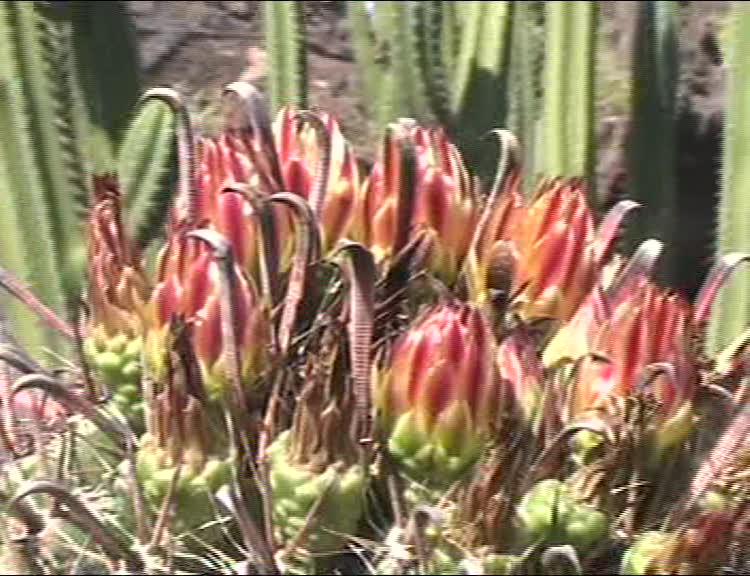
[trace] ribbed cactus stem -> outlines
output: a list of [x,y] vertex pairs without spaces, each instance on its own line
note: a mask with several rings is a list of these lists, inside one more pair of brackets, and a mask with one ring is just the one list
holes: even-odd
[[628,145],[629,181],[630,197],[645,207],[634,225],[631,242],[635,245],[645,238],[654,237],[664,241],[666,248],[658,273],[663,280],[670,281],[675,278],[678,263],[675,241],[677,223],[676,158],[675,152],[676,134],[675,111],[678,70],[678,50],[677,43],[678,3],[670,1],[640,2],[638,9],[633,57],[632,124]]
[[293,106],[299,108],[307,108],[307,80],[306,51],[304,41],[304,20],[301,1],[284,1],[267,2],[263,4],[263,16],[266,42],[269,59],[269,78],[272,108],[274,112],[284,106]]
[[[0,237],[0,263],[32,286],[41,300],[53,309],[63,310],[65,302],[61,274],[61,260],[58,259],[50,206],[47,202],[42,168],[38,159],[31,116],[32,110],[27,96],[22,63],[17,55],[26,43],[39,48],[32,24],[30,38],[26,28],[21,29],[18,24],[19,10],[27,17],[33,16],[33,5],[18,6],[7,3],[0,6],[0,120],[4,129],[0,141],[0,185],[3,197],[3,208],[0,212],[3,233]],[[44,342],[52,344],[29,313],[13,301],[8,308],[10,319],[21,342],[34,347]],[[44,76],[40,74],[33,78],[42,83]],[[34,234],[26,233],[31,228]]]
[[476,57],[477,45],[481,28],[482,9],[481,2],[472,1],[462,7],[462,31],[459,42],[459,51],[456,57],[453,77],[452,110],[457,111],[465,101],[471,79],[472,67]]
[[433,113],[444,126],[451,126],[453,119],[450,104],[450,90],[448,82],[448,74],[444,61],[444,44],[451,41],[443,38],[443,34],[450,28],[445,23],[450,4],[438,1],[416,2],[415,10],[417,34],[419,65],[427,99]]
[[115,152],[123,137],[133,108],[137,102],[140,91],[139,60],[134,25],[125,2],[108,0],[99,2],[76,1],[67,3],[72,30],[72,45],[75,55],[75,63],[78,80],[88,114],[90,129],[88,150],[97,171],[111,170]]
[[545,56],[543,111],[542,123],[544,150],[540,166],[546,174],[590,177],[593,166],[594,86],[594,62],[597,3],[576,1],[546,2],[546,32],[547,40]]
[[67,169],[66,173],[74,198],[79,217],[85,215],[89,197],[89,178],[90,170],[85,138],[89,125],[85,112],[85,105],[80,87],[77,82],[72,43],[73,36],[71,27],[67,21],[57,16],[53,10],[43,12],[45,17],[42,26],[42,41],[45,47],[45,56],[50,73],[54,75],[51,84],[54,94],[55,113],[60,134],[60,146]]
[[[748,160],[750,152],[750,71],[742,56],[750,52],[750,7],[740,2],[734,2],[731,9],[733,32],[728,50],[729,74],[725,118],[721,189],[719,203],[717,229],[717,257],[732,251],[750,252],[750,164]],[[720,295],[718,308],[709,326],[709,347],[713,353],[723,349],[750,324],[750,273],[742,269],[727,284]]]
[[509,79],[510,95],[508,123],[512,132],[517,135],[521,146],[521,164],[524,168],[522,174],[521,191],[529,192],[536,177],[535,166],[537,135],[537,125],[540,109],[538,85],[540,73],[541,46],[536,29],[537,11],[532,2],[521,2],[513,4],[511,41],[512,45],[510,59]]
[[174,189],[176,177],[176,132],[180,111],[178,103],[174,103],[163,97],[151,96],[147,93],[123,140],[118,156],[118,175],[124,196],[127,231],[142,245],[159,233]]
[[488,130],[503,127],[506,122],[507,109],[506,92],[506,82],[511,43],[511,4],[507,2],[466,2],[461,8],[464,12],[464,20],[460,32],[460,50],[456,60],[452,98],[452,111],[455,119],[454,126],[455,138],[467,160],[483,176],[488,177],[494,167],[483,147],[477,142]]
[[357,1],[349,1],[346,6],[348,18],[349,31],[361,86],[361,92],[367,105],[370,115],[377,117],[383,116],[382,112],[378,112],[383,100],[380,88],[382,69],[377,62],[377,48],[374,30],[365,2]]
[[48,208],[49,226],[54,238],[53,250],[61,276],[65,297],[71,298],[78,292],[83,264],[82,236],[73,200],[77,193],[71,186],[79,177],[70,177],[69,172],[72,167],[67,160],[66,149],[68,140],[77,136],[67,130],[65,119],[61,118],[56,87],[60,71],[53,69],[54,59],[50,57],[50,45],[45,43],[46,21],[42,13],[34,3],[10,2],[3,7],[9,28],[10,56],[15,64],[16,74],[14,81],[20,84],[27,121],[25,127],[33,144],[30,154],[38,168],[44,201]]
[[417,38],[412,34],[416,21],[415,12],[416,6],[411,2],[388,1],[376,3],[378,30],[387,44],[388,56],[392,85],[389,91],[390,107],[388,121],[393,121],[400,117],[409,117],[424,118],[427,110],[422,80],[418,71],[419,59],[417,51]]

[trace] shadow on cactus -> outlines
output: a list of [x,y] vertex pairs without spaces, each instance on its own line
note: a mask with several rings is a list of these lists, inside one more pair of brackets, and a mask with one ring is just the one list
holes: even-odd
[[[85,315],[71,327],[5,271],[2,284],[76,346],[77,355],[44,367],[9,337],[0,347],[2,399],[0,497],[3,519],[0,565],[9,572],[296,573],[710,573],[747,568],[750,446],[747,442],[750,330],[716,358],[703,347],[718,291],[747,256],[734,252],[720,259],[693,303],[652,281],[662,244],[648,239],[630,258],[616,252],[614,239],[636,204],[624,201],[597,223],[581,179],[550,176],[535,183],[537,192],[524,202],[518,188],[524,174],[514,136],[502,130],[495,179],[484,187],[446,134],[405,118],[388,126],[375,167],[365,171],[332,115],[282,107],[274,122],[255,86],[233,82],[222,95],[226,123],[220,134],[194,136],[185,107],[176,106],[175,198],[166,209],[164,230],[147,234],[159,247],[155,267],[147,265],[117,177],[98,175],[88,221],[89,273]],[[176,94],[151,91],[176,104]]]

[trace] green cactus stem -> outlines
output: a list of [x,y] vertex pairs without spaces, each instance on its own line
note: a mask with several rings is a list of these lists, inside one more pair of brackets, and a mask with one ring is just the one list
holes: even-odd
[[542,128],[544,149],[538,166],[544,173],[568,176],[583,176],[589,180],[593,170],[594,150],[593,130],[594,124],[594,72],[596,41],[597,4],[592,2],[563,1],[545,3],[546,13],[545,24],[546,32]]
[[[57,87],[59,71],[54,68],[58,62],[52,49],[54,42],[45,42],[48,21],[35,3],[9,2],[2,7],[5,30],[3,41],[7,44],[7,65],[14,67],[14,75],[7,77],[9,82],[18,83],[19,106],[22,120],[10,118],[9,125],[27,134],[20,138],[28,138],[30,148],[26,154],[37,167],[43,200],[47,208],[48,226],[54,240],[52,253],[56,261],[64,296],[71,299],[78,292],[84,263],[81,226],[76,214],[75,199],[86,195],[75,188],[76,184],[87,181],[85,175],[70,173],[80,167],[71,162],[68,153],[72,146],[68,141],[79,136],[70,132],[69,111],[60,98]],[[11,194],[26,194],[28,190],[11,190]],[[10,133],[2,139],[13,138]]]
[[[63,291],[61,261],[57,256],[55,233],[52,224],[51,208],[46,201],[45,182],[35,146],[31,122],[31,112],[22,75],[22,66],[17,56],[20,43],[26,40],[33,45],[36,36],[22,35],[16,22],[17,10],[22,10],[27,17],[34,17],[32,5],[16,6],[7,3],[0,6],[0,116],[4,129],[0,142],[0,186],[4,201],[0,216],[3,232],[0,238],[0,263],[30,285],[41,300],[48,306],[59,311],[64,308],[65,300]],[[34,349],[44,344],[54,344],[38,325],[32,314],[15,301],[7,304],[8,318],[20,342]],[[33,228],[34,234],[27,233]]]
[[542,538],[551,544],[570,544],[580,552],[587,552],[607,536],[608,522],[606,515],[593,507],[579,503],[575,500],[569,487],[557,480],[549,479],[537,483],[523,498],[518,507],[518,515],[523,531],[530,543]]
[[522,2],[513,4],[511,34],[511,50],[508,76],[510,95],[508,106],[508,125],[522,144],[520,161],[524,169],[522,175],[521,190],[528,194],[533,188],[537,176],[535,162],[538,141],[537,126],[540,113],[540,84],[542,55],[539,19],[539,10],[534,2]]
[[[747,223],[750,216],[750,165],[747,158],[750,153],[750,135],[747,131],[750,127],[750,71],[739,55],[748,53],[750,49],[750,7],[738,1],[731,6],[732,32],[728,48],[729,74],[724,134],[721,189],[718,212],[716,252],[718,257],[733,251],[750,252],[750,228]],[[718,307],[709,325],[708,347],[713,354],[727,347],[750,323],[750,273],[744,269],[729,281],[720,294]]]
[[450,17],[446,12],[450,9],[451,3],[436,1],[416,2],[415,10],[419,65],[425,90],[425,94],[434,115],[444,126],[451,126],[453,121],[450,105],[450,89],[448,81],[448,73],[444,60],[444,44],[452,42],[452,38],[443,40],[443,36],[450,27],[445,21]]
[[467,161],[482,178],[489,179],[493,168],[493,159],[480,139],[488,130],[503,127],[506,123],[508,110],[507,83],[511,50],[511,35],[512,10],[510,2],[460,2],[463,20],[460,30],[460,45],[452,75],[452,107],[453,123],[450,130]]
[[370,115],[379,118],[386,116],[385,112],[379,110],[383,103],[383,99],[380,94],[383,70],[378,54],[379,47],[376,41],[374,29],[365,2],[357,1],[349,1],[346,6],[349,30],[360,83],[360,91],[363,96]]
[[627,145],[630,197],[642,205],[643,209],[632,229],[631,245],[635,246],[646,238],[656,238],[665,242],[665,252],[656,274],[663,280],[671,283],[676,278],[679,262],[675,240],[677,232],[679,203],[677,198],[675,142],[676,134],[676,94],[678,75],[678,47],[677,32],[679,8],[677,2],[669,1],[639,2],[634,43],[632,75],[632,126]]
[[133,23],[124,2],[109,0],[95,3],[80,1],[68,2],[72,29],[72,41],[76,62],[76,70],[89,118],[90,140],[89,151],[96,171],[111,170],[112,157],[109,164],[97,148],[109,142],[111,152],[115,152],[125,132],[131,112],[136,105],[140,91],[139,60]]
[[274,112],[285,106],[291,106],[302,109],[307,108],[307,77],[306,50],[304,42],[304,15],[301,1],[285,1],[267,2],[263,4],[263,17],[266,42],[269,58],[269,79],[272,108]]
[[178,126],[187,112],[176,93],[170,98],[171,91],[152,90],[144,94],[141,104],[124,137],[118,156],[118,178],[123,190],[126,232],[137,241],[140,246],[145,246],[154,237],[160,233],[177,180],[177,154],[176,143]]

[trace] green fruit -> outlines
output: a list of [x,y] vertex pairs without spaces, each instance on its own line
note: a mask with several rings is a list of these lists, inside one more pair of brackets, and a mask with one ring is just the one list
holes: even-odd
[[584,429],[576,433],[573,439],[573,458],[578,464],[582,466],[590,462],[596,452],[603,444],[603,439],[602,435],[590,430]]
[[715,490],[711,490],[704,495],[700,502],[701,508],[708,511],[721,511],[726,509],[730,504],[730,499],[719,491]]
[[484,574],[490,574],[503,575],[510,574],[516,565],[521,560],[518,556],[506,554],[490,554],[483,559]]
[[608,529],[608,520],[605,514],[600,511],[587,507],[579,506],[565,526],[566,539],[579,551],[586,551],[590,549],[606,537]]

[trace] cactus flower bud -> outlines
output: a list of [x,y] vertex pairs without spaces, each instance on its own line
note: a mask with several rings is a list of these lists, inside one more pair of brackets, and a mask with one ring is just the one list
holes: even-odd
[[519,191],[520,167],[514,166],[508,174],[498,196],[492,195],[480,223],[480,233],[473,247],[469,279],[473,299],[479,304],[486,303],[492,289],[513,294],[512,309],[525,320],[552,318],[565,322],[571,319],[602,273],[620,222],[637,205],[629,201],[621,201],[608,213],[596,230],[594,224],[594,216],[588,205],[582,180],[557,178],[545,180],[540,184],[530,205],[524,206]]
[[[255,278],[259,278],[259,267],[258,240],[260,232],[259,220],[251,204],[238,193],[225,190],[233,185],[244,184],[257,194],[265,196],[281,191],[283,187],[276,163],[276,151],[265,149],[249,128],[227,130],[217,137],[202,139],[200,147],[199,186],[201,191],[198,219],[226,237],[232,245],[235,259],[241,267]],[[277,244],[280,250],[280,262],[286,265],[290,259],[292,244],[291,217],[284,208],[275,205],[272,209]],[[177,215],[186,213],[184,208],[177,211]],[[178,215],[175,221],[181,221]]]
[[122,224],[120,194],[114,179],[108,176],[95,178],[94,203],[88,220],[89,280],[89,294],[91,313],[88,336],[84,344],[86,355],[97,373],[112,391],[115,404],[133,422],[142,420],[142,408],[140,401],[141,350],[142,346],[141,331],[143,310],[150,291],[135,246],[127,236]]
[[494,360],[495,348],[488,322],[480,309],[458,302],[448,302],[428,311],[395,343],[389,365],[381,375],[377,392],[377,405],[381,426],[389,436],[388,447],[391,453],[412,475],[439,483],[451,481],[473,464],[482,452],[496,422],[501,396],[500,382]]
[[[281,182],[277,167],[275,150],[269,150],[262,140],[256,136],[249,127],[234,129],[229,129],[214,137],[201,139],[199,146],[198,184],[201,191],[201,202],[199,213],[199,220],[208,220],[212,222],[217,221],[221,192],[225,187],[235,183],[244,183],[264,194],[271,194],[281,190]],[[183,202],[188,200],[180,198]]]
[[509,389],[513,396],[514,404],[524,422],[531,422],[538,419],[551,416],[542,410],[542,395],[543,367],[538,357],[535,344],[528,332],[523,328],[518,328],[509,334],[499,343],[496,357],[500,379],[503,383],[503,390]]
[[[176,231],[169,240],[161,257],[158,281],[149,304],[148,353],[156,381],[163,380],[166,374],[164,355],[166,349],[165,340],[170,320],[176,316],[181,316],[191,323],[194,346],[209,399],[213,401],[220,399],[228,384],[225,377],[220,308],[219,268],[208,251],[199,241],[187,237],[183,231]],[[235,313],[237,339],[242,355],[241,377],[245,386],[250,386],[260,375],[265,365],[270,328],[266,311],[261,304],[254,283],[235,266],[234,271],[233,309]]]
[[613,310],[611,317],[599,330],[593,344],[593,350],[609,359],[607,363],[596,358],[588,357],[583,360],[575,394],[573,413],[600,405],[608,395],[624,396],[633,392],[640,382],[647,366],[656,363],[668,363],[675,368],[676,382],[672,382],[666,375],[657,377],[653,387],[657,397],[664,404],[664,413],[671,415],[686,401],[691,398],[697,374],[687,348],[693,333],[689,304],[680,296],[662,289],[652,283],[644,283],[630,297],[624,300]]
[[690,521],[688,525],[672,532],[654,531],[643,533],[624,555],[621,566],[620,574],[713,574],[727,559],[734,526],[737,520],[733,513],[726,511],[705,511]]
[[520,257],[519,273],[514,286],[523,288],[516,302],[518,311],[523,318],[550,317],[565,321],[570,319],[594,284],[599,265],[596,248],[593,216],[588,207],[582,183],[579,179],[552,179],[541,184],[534,200],[524,215],[523,225],[519,226],[514,238]]
[[390,132],[386,138],[383,157],[374,167],[362,190],[355,234],[359,240],[369,247],[379,262],[387,261],[395,256],[395,251],[404,246],[398,246],[399,211],[408,210],[408,226],[410,231],[425,230],[433,238],[433,247],[428,264],[429,269],[449,285],[454,282],[469,248],[473,230],[478,221],[477,183],[469,174],[457,149],[447,138],[443,131],[408,125],[405,136],[414,147],[416,161],[411,206],[403,208],[400,204],[406,199],[400,197],[402,186],[408,185],[405,162],[397,143],[397,136]]
[[[312,125],[305,123],[301,128],[294,109],[286,107],[279,111],[274,128],[285,190],[302,196],[309,202],[313,202],[314,187],[318,184],[317,179],[322,178],[328,181],[320,183],[325,187],[323,203],[319,217],[322,229],[324,252],[330,250],[347,233],[354,215],[355,200],[359,193],[360,177],[357,160],[334,117],[328,113],[319,114],[330,140],[330,150],[326,151]],[[328,157],[327,166],[322,165]]]

